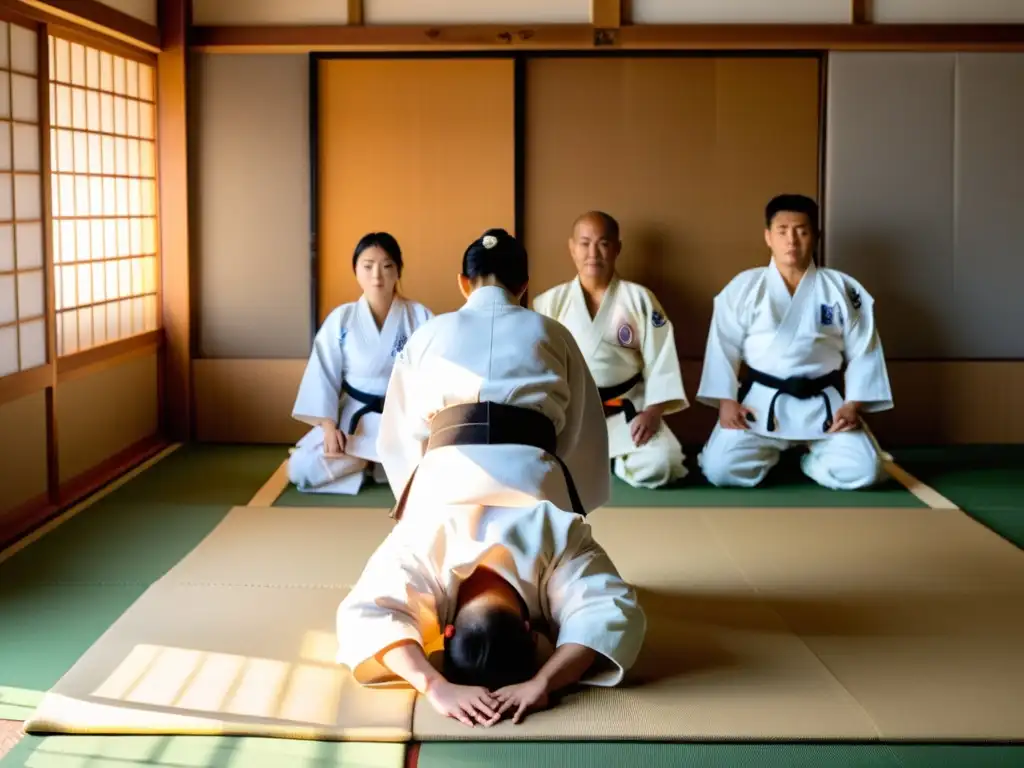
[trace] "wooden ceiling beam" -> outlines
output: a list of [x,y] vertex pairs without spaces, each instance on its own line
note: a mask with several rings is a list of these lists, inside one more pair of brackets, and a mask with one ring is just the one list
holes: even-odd
[[751,24],[623,25],[619,28],[598,28],[590,24],[542,25],[505,25],[259,26],[193,27],[191,38],[192,48],[210,52],[375,52],[585,50],[608,48],[635,51],[694,51],[865,50],[889,51],[954,50],[1024,50],[1024,24],[851,24],[817,24]]

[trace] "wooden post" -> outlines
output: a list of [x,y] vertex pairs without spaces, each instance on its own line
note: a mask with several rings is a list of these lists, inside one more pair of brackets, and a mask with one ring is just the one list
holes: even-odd
[[161,405],[165,434],[171,440],[188,441],[192,434],[191,359],[192,343],[188,184],[187,127],[187,89],[188,31],[191,24],[191,0],[163,0],[160,4],[160,24],[163,50],[158,54],[157,79],[157,114],[159,202],[161,318],[166,340],[162,354],[163,394],[165,400]]
[[360,26],[364,24],[364,13],[363,0],[348,0],[348,11],[347,24],[350,25]]
[[616,29],[620,27],[622,23],[622,0],[591,0],[591,22],[594,27],[605,29]]

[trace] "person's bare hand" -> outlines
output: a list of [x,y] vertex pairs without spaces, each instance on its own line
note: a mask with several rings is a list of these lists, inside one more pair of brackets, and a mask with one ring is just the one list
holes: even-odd
[[337,457],[343,455],[347,444],[347,439],[345,435],[336,425],[328,421],[326,421],[320,424],[323,434],[324,453],[326,457]]
[[661,419],[661,409],[656,406],[653,406],[638,413],[634,418],[630,424],[630,431],[633,442],[637,447],[641,447],[649,441],[657,431],[660,425]]
[[832,425],[827,433],[836,433],[854,430],[860,425],[859,404],[854,402],[845,402],[835,413]]
[[502,688],[494,693],[494,697],[500,704],[498,711],[499,717],[514,709],[512,723],[519,723],[526,712],[547,708],[549,700],[546,684],[541,680],[534,678],[526,682]]
[[441,680],[427,688],[425,696],[430,705],[440,714],[457,720],[467,726],[473,727],[475,723],[489,727],[501,717],[498,711],[499,702],[485,688],[455,685],[445,680]]
[[753,412],[745,406],[734,400],[721,400],[719,410],[719,422],[722,427],[726,429],[748,429],[747,418],[748,415],[752,416]]

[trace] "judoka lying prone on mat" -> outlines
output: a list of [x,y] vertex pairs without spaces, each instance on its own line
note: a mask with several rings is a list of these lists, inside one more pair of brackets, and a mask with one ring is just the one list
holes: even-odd
[[[434,516],[403,520],[370,559],[359,582],[341,604],[338,614],[339,661],[349,667],[358,683],[369,686],[409,682],[438,712],[467,724],[492,725],[508,712],[517,723],[526,711],[547,707],[550,695],[576,682],[598,686],[616,686],[636,660],[647,626],[633,589],[624,582],[582,518],[546,502],[530,507],[447,507]],[[443,663],[439,672],[427,659],[427,650],[443,641]],[[545,662],[546,640],[556,648]]]
[[[518,305],[528,280],[526,251],[504,230],[490,230],[467,248],[458,285],[468,300],[460,310],[431,319],[414,332],[394,364],[380,424],[378,451],[398,502],[392,514],[399,520],[337,611],[338,658],[363,686],[410,683],[437,711],[465,723],[491,725],[510,712],[515,722],[529,709],[547,706],[549,694],[575,682],[616,686],[637,658],[647,626],[636,595],[592,536],[584,515],[609,501],[608,437],[600,394],[576,341],[560,323]],[[537,636],[543,628],[556,649],[546,662],[539,663]],[[428,661],[427,650],[443,643],[443,663],[439,672]],[[578,489],[573,477],[587,480]]]

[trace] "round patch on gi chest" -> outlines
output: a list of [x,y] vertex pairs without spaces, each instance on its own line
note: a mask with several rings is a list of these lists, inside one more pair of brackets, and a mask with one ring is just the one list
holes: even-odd
[[634,334],[633,330],[629,325],[624,323],[625,324],[620,325],[617,331],[617,339],[622,346],[628,346],[632,344],[634,339]]

